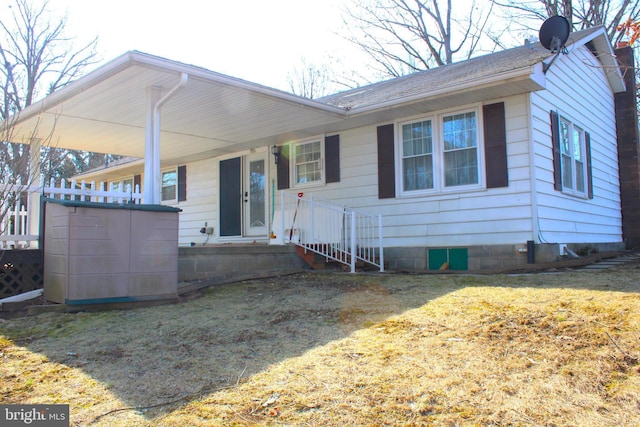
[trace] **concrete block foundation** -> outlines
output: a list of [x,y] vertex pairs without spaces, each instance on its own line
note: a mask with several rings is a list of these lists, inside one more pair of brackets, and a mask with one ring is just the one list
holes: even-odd
[[223,245],[192,247],[180,247],[178,251],[178,281],[189,281],[230,276],[239,276],[253,274],[277,273],[308,268],[303,260],[297,254],[294,245]]
[[[387,270],[406,271],[437,270],[437,268],[429,268],[429,251],[442,251],[443,249],[466,248],[468,255],[467,263],[469,271],[477,271],[497,269],[506,269],[522,267],[530,263],[530,259],[526,242],[521,244],[501,245],[484,245],[464,247],[437,247],[432,248],[420,247],[399,247],[385,248],[385,261]],[[595,253],[625,251],[625,245],[622,241],[618,243],[570,243],[566,246],[577,255],[584,256]],[[533,258],[535,264],[557,261],[561,256],[559,244],[533,244],[534,251]]]

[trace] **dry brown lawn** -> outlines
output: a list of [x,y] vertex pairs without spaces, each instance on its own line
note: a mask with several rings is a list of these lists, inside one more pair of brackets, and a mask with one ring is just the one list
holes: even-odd
[[0,320],[0,393],[2,403],[70,403],[72,425],[90,426],[417,426],[640,426],[640,262],[601,271],[561,271],[523,275],[403,274],[303,274],[217,286],[172,305],[94,313],[54,314]]

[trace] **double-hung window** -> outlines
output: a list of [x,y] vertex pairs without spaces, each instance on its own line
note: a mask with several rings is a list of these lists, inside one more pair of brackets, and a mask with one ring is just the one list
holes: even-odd
[[444,154],[443,158],[444,174],[444,187],[451,187],[478,184],[479,175],[478,166],[478,131],[475,111],[442,117],[443,135],[443,146]]
[[306,141],[293,144],[292,149],[293,151],[294,185],[302,185],[322,182],[322,143],[320,139],[315,140]]
[[[131,194],[134,190],[134,182],[133,178],[127,178],[123,179],[109,182],[109,191],[119,193],[124,193]],[[114,198],[114,203],[118,203],[123,199]]]
[[561,157],[562,183],[563,191],[580,195],[585,195],[586,190],[585,185],[586,180],[585,149],[585,131],[568,120],[560,116],[560,143]]
[[109,184],[109,190],[115,192],[123,192],[130,193],[134,191],[133,184],[133,178],[129,178],[116,181],[111,181]]
[[161,175],[161,201],[165,202],[177,200],[177,172],[175,168],[171,170],[163,171]]
[[401,192],[406,195],[420,192],[452,190],[464,186],[476,186],[480,185],[478,115],[476,109],[452,114],[444,114],[434,118],[426,118],[400,124],[400,142],[399,146],[401,163]]
[[555,190],[577,197],[593,198],[593,183],[591,149],[591,140],[589,132],[580,127],[565,116],[561,116],[557,111],[552,110],[550,114],[551,122],[551,140],[553,152],[553,174]]
[[340,182],[340,134],[325,135],[285,144],[279,147],[280,154],[276,159],[278,189],[282,190],[290,188],[304,188]]
[[403,191],[429,190],[434,188],[433,135],[433,127],[432,120],[424,120],[402,125],[402,155]]

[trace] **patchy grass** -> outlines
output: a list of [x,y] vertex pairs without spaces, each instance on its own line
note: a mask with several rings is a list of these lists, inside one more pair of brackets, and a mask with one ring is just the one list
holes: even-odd
[[221,286],[175,305],[97,313],[49,314],[0,322],[0,391],[3,403],[70,403],[72,425],[128,426],[293,425],[358,426],[362,425],[627,426],[640,425],[640,262],[602,271],[512,276],[307,274]]

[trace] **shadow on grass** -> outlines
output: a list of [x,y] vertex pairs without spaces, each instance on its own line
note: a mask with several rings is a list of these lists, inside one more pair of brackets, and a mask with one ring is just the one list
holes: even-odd
[[46,356],[48,360],[78,369],[102,384],[120,400],[120,406],[98,412],[71,407],[72,419],[83,425],[96,421],[105,422],[121,409],[142,411],[147,420],[166,414],[178,407],[220,389],[236,386],[247,378],[312,349],[346,337],[356,330],[371,326],[387,318],[424,305],[437,298],[466,287],[482,286],[556,288],[582,288],[604,291],[639,292],[640,267],[601,272],[519,275],[485,275],[385,274],[381,275],[303,274],[216,286],[176,304],[155,307],[94,313],[50,314],[11,320],[0,325],[0,333],[29,350]]

